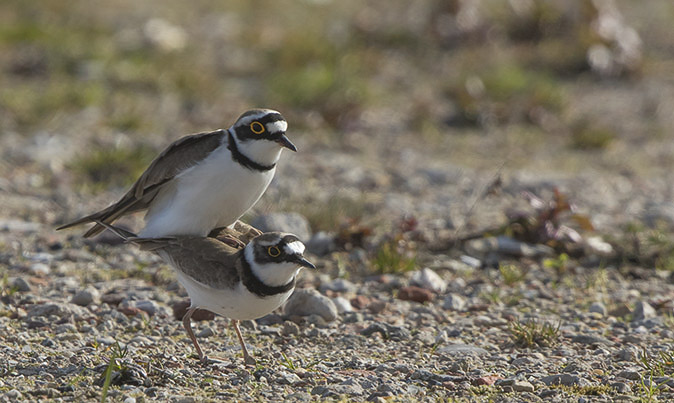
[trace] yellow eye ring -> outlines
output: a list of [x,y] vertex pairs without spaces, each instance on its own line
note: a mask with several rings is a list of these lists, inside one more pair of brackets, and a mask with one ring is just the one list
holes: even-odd
[[274,257],[278,257],[281,253],[280,249],[278,247],[274,246],[270,246],[268,249],[268,252],[269,256]]
[[250,128],[253,133],[258,134],[264,133],[265,129],[264,125],[257,121],[255,121],[250,124]]

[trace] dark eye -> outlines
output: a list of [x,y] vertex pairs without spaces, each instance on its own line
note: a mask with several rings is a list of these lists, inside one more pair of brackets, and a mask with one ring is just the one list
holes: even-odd
[[256,134],[260,134],[264,132],[265,130],[265,126],[260,123],[261,122],[255,121],[250,124],[250,128],[252,132]]
[[278,247],[274,246],[270,246],[268,249],[268,252],[269,256],[274,257],[278,257],[281,253],[280,249]]

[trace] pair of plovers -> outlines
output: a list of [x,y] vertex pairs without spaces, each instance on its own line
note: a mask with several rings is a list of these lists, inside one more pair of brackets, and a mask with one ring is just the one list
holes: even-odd
[[[200,307],[231,319],[241,345],[246,365],[256,362],[247,351],[238,325],[239,321],[259,318],[280,307],[294,291],[296,275],[303,267],[316,268],[303,257],[304,246],[295,235],[277,232],[262,233],[237,221],[256,203],[271,182],[283,148],[297,151],[286,135],[287,123],[280,113],[267,109],[254,109],[242,114],[230,128],[186,136],[169,145],[150,165],[126,194],[117,202],[105,209],[59,227],[61,229],[92,222],[94,226],[85,233],[85,237],[94,236],[107,228],[128,241],[157,254],[173,267],[179,281],[190,297],[191,304],[183,319],[183,324],[201,360],[207,360],[191,330],[191,315]],[[111,224],[122,216],[146,209],[145,226],[137,235],[115,227]]]

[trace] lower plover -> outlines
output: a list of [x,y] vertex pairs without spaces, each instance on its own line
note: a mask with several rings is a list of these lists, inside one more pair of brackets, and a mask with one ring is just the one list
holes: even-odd
[[191,304],[183,318],[183,325],[194,345],[200,359],[204,362],[208,359],[203,353],[191,327],[191,316],[198,309],[205,309],[231,319],[242,349],[245,363],[253,365],[256,361],[248,352],[238,325],[239,321],[256,319],[270,313],[281,306],[294,291],[297,273],[304,267],[314,269],[314,265],[303,256],[305,246],[294,234],[270,232],[256,236],[242,248],[232,246],[231,237],[242,234],[221,233],[223,240],[213,237],[178,236],[155,238],[144,238],[99,221],[97,223],[109,229],[127,241],[139,245],[141,250],[153,251],[173,267],[179,281],[190,297]]

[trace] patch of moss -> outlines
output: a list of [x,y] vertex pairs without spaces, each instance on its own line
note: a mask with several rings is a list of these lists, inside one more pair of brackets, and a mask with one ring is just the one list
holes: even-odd
[[381,244],[377,250],[373,259],[372,260],[372,264],[378,273],[401,273],[413,270],[417,267],[416,261],[416,257],[412,256],[400,247],[395,240],[392,240]]
[[516,345],[523,347],[550,346],[557,344],[559,342],[561,321],[556,326],[546,322],[531,321],[524,323],[518,321],[510,322],[509,328],[511,336]]
[[571,386],[563,385],[551,385],[550,388],[553,389],[559,389],[571,395],[582,396],[603,396],[613,394],[616,392],[607,384],[600,384],[598,385],[593,385],[581,386],[575,385]]
[[576,124],[572,129],[571,147],[576,149],[585,150],[598,150],[607,148],[617,137],[616,131],[604,125],[585,120]]

